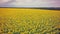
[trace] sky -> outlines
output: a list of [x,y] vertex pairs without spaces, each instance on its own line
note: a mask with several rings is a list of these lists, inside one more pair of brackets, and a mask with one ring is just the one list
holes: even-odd
[[0,0],[0,7],[60,7],[60,0]]

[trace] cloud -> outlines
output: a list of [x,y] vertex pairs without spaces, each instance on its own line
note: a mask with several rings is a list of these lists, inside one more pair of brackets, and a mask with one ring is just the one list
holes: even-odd
[[60,0],[10,0],[12,1],[8,2],[8,5],[7,3],[2,6],[13,7],[60,7]]
[[8,2],[12,0],[0,0],[0,4],[3,4]]

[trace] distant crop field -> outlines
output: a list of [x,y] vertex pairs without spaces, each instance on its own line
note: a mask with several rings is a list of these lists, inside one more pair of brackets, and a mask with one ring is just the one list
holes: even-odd
[[13,8],[0,8],[0,34],[60,34],[60,11],[58,10],[51,10],[37,9],[23,9],[19,8],[21,9],[17,8],[19,9]]

